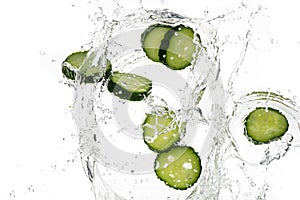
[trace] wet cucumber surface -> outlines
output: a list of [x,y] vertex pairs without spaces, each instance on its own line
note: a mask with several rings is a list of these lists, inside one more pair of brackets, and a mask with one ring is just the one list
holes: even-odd
[[159,52],[161,45],[163,39],[164,39],[167,32],[173,28],[170,26],[162,25],[156,24],[158,25],[153,25],[147,28],[142,35],[142,45],[143,49],[146,54],[148,58],[155,62],[160,62]]
[[[181,70],[191,65],[193,59],[193,55],[196,51],[196,46],[194,42],[194,31],[190,28],[183,25],[179,25],[174,27],[163,25],[156,24],[148,27],[143,33],[141,38],[143,50],[144,50],[148,58],[153,61],[162,63],[168,67],[173,70]],[[197,34],[197,36],[200,42],[200,38]]]
[[148,146],[150,149],[157,152],[164,151],[168,149],[174,145],[180,138],[181,133],[182,133],[184,128],[184,124],[180,125],[179,127],[179,122],[174,119],[173,117],[168,114],[162,115],[162,116],[154,114],[148,114],[143,124],[143,135],[144,141]]
[[122,99],[133,101],[140,101],[144,99],[150,94],[152,87],[152,81],[144,77],[134,74],[117,72],[113,72],[110,76],[109,78],[107,87],[110,92]]
[[279,138],[285,134],[288,129],[289,126],[288,121],[284,115],[278,110],[271,108],[259,107],[257,108],[251,112],[249,114],[245,120],[245,128],[246,134],[253,142],[257,144],[268,143],[271,141],[279,139]]
[[190,65],[193,59],[193,55],[196,51],[196,47],[193,41],[194,39],[194,31],[190,28],[181,25],[176,27],[172,30],[168,31],[165,38],[163,42],[166,42],[166,44],[162,43],[162,47],[160,49],[160,53],[159,51],[161,62],[163,63],[168,67],[174,70],[180,70],[185,68]]
[[200,176],[202,170],[201,161],[198,155],[192,147],[184,146],[177,146],[166,152],[160,153],[157,157],[155,163],[155,172],[157,176],[160,180],[164,181],[166,185],[175,189],[184,190],[191,187],[196,183]]
[[[81,66],[84,60],[85,59],[88,52],[89,51],[84,51],[80,52],[76,52],[71,54],[67,57],[63,63],[67,63],[71,66],[76,69],[79,69]],[[65,77],[71,80],[75,80],[76,74],[75,70],[74,70],[70,68],[66,65],[63,64],[62,67],[62,72]]]
[[[65,77],[70,80],[75,80],[77,75],[77,71],[82,68],[83,63],[86,57],[87,57],[88,51],[79,51],[81,52],[76,52],[69,55],[62,64],[62,72]],[[84,81],[85,83],[89,83],[100,82],[103,78],[107,79],[110,75],[112,71],[112,67],[111,63],[107,59],[107,64],[106,69],[104,75],[100,75],[100,70],[97,66],[95,67],[86,67],[84,74]]]

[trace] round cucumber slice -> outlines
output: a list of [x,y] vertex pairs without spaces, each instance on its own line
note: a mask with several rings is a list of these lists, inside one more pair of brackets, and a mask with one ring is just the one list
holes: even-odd
[[161,43],[164,38],[166,33],[173,27],[164,25],[159,24],[155,24],[148,27],[143,33],[141,38],[142,46],[142,47],[148,58],[155,62],[160,62],[159,54],[159,50],[161,46]]
[[158,154],[158,155],[155,161],[155,172],[157,176],[160,180],[164,181],[166,185],[175,189],[184,190],[191,187],[196,183],[200,176],[202,168],[200,158],[197,154],[192,147],[182,146],[178,146],[173,148],[169,151]]
[[159,152],[167,150],[175,144],[180,138],[181,133],[182,133],[186,123],[182,123],[180,126],[178,121],[174,121],[176,120],[168,114],[166,114],[162,116],[154,114],[147,114],[147,116],[143,124],[143,135],[144,141],[148,146],[151,150]]
[[258,107],[247,116],[245,120],[245,132],[248,137],[256,144],[268,143],[271,141],[279,139],[279,138],[285,134],[288,129],[289,125],[287,120],[285,116],[277,110],[272,108]]
[[[174,27],[158,24],[148,27],[143,33],[141,38],[143,50],[144,50],[148,58],[156,62],[160,62],[164,64],[168,67],[174,70],[181,70],[185,68],[190,65],[193,59],[193,55],[196,51],[196,46],[194,43],[194,32],[191,28],[181,25]],[[197,36],[200,42],[200,37],[198,34]]]
[[[62,72],[65,77],[71,80],[75,80],[77,74],[76,71],[83,68],[81,68],[85,58],[86,58],[88,51],[83,51],[81,52],[75,52],[68,56],[62,64]],[[95,81],[94,78],[96,77],[100,77],[100,69],[97,67],[93,67],[85,66],[86,68],[84,72],[84,81],[85,83],[89,83],[100,82],[103,78],[104,77],[106,79],[110,76],[112,69],[111,63],[107,59],[107,66],[103,77],[101,76],[101,78]]]
[[150,93],[152,88],[152,81],[144,77],[137,75],[128,73],[114,72],[110,75],[109,79],[108,84],[107,86],[109,91],[120,98],[132,101],[140,101],[147,97]]
[[161,62],[162,62],[168,67],[174,70],[181,70],[185,68],[190,65],[193,59],[193,55],[196,51],[196,46],[194,43],[194,32],[191,28],[183,26],[184,25],[180,25],[171,30],[169,30],[164,39],[161,46],[160,51],[159,53]]
[[[71,80],[75,80],[76,74],[76,70],[80,68],[88,52],[89,51],[84,51],[80,52],[77,52],[73,53],[66,58],[62,65],[62,72],[65,77]],[[71,67],[71,68],[67,66],[68,63]],[[75,69],[72,69],[73,68]]]

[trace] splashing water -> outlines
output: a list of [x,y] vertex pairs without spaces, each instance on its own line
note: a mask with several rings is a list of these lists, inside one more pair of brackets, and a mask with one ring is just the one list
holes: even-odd
[[[223,18],[222,22],[217,22],[220,28],[217,33],[228,29],[226,23],[232,23],[229,27],[235,23],[239,24],[242,28],[230,35],[223,34],[223,40],[221,49],[230,50],[222,52],[219,58],[221,62],[221,70],[229,66],[228,63],[235,67],[232,73],[228,74],[229,80],[227,90],[228,101],[226,105],[227,115],[225,126],[224,134],[218,138],[219,144],[212,154],[208,163],[210,170],[203,176],[208,179],[203,179],[203,184],[208,187],[211,185],[220,185],[220,189],[216,189],[218,199],[276,199],[286,198],[281,192],[290,197],[294,197],[296,190],[287,195],[285,191],[292,191],[292,183],[278,181],[279,174],[276,171],[286,174],[280,167],[284,162],[292,164],[288,159],[290,151],[297,152],[296,147],[299,141],[299,108],[295,102],[295,98],[286,98],[280,94],[286,94],[283,87],[281,91],[274,91],[267,87],[261,90],[263,92],[255,92],[264,85],[258,81],[260,75],[273,74],[260,67],[261,71],[248,68],[253,66],[245,65],[245,60],[249,61],[248,54],[253,51],[270,52],[276,44],[268,31],[268,19],[267,10],[261,6],[255,6],[251,8],[249,5],[244,5]],[[266,144],[260,145],[256,145],[250,141],[245,135],[245,119],[249,113],[257,107],[269,107],[277,109],[286,116],[290,127],[281,139]],[[199,192],[206,199],[213,199],[216,198],[206,191],[206,186]],[[265,82],[271,81],[276,88],[280,82],[270,78],[265,78]],[[227,62],[228,57],[233,59]],[[237,14],[241,10],[243,14]],[[222,65],[222,61],[228,65]],[[232,58],[235,54],[237,59]],[[249,91],[250,87],[253,92]]]
[[[186,133],[182,137],[180,145],[191,145],[199,152],[204,160],[211,147],[206,143],[207,148],[201,149],[208,131],[214,133],[220,123],[216,117],[221,110],[212,111],[207,108],[210,113],[199,113],[200,107],[195,109],[199,102],[198,94],[207,87],[212,95],[216,96],[215,100],[210,100],[208,96],[206,107],[212,104],[221,108],[223,95],[219,95],[222,88],[215,85],[216,77],[212,77],[208,69],[215,65],[206,53],[199,51],[199,57],[190,69],[175,72],[158,63],[154,63],[145,58],[145,54],[141,49],[140,38],[142,33],[151,23],[180,24],[184,24],[197,30],[194,21],[166,11],[159,12],[143,11],[137,11],[134,15],[128,16],[124,20],[117,22],[107,29],[110,37],[92,50],[84,65],[95,65],[106,66],[105,59],[110,60],[114,70],[140,75],[149,78],[153,83],[152,94],[143,101],[137,102],[130,102],[111,95],[105,87],[106,83],[92,84],[82,84],[79,79],[76,88],[76,96],[74,108],[75,118],[81,137],[82,152],[87,172],[93,182],[95,195],[99,199],[164,199],[171,198],[186,199],[196,186],[184,191],[179,191],[166,187],[156,176],[153,169],[156,153],[151,152],[143,142],[142,125],[146,113],[157,111],[161,108],[166,107],[176,113],[175,120],[187,122]],[[201,117],[213,122],[215,127],[209,128],[207,121],[200,121]],[[206,80],[214,78],[212,84],[206,84]],[[207,40],[202,33],[203,46]],[[197,29],[203,28],[202,24]]]
[[[176,14],[169,10],[148,10],[149,6],[146,1],[138,1],[134,4],[125,6],[121,0],[110,3],[103,0],[91,2],[92,11],[89,17],[97,27],[88,57],[82,66],[106,66],[107,59],[111,61],[114,71],[129,72],[149,78],[153,81],[153,90],[151,95],[141,102],[130,102],[117,98],[107,91],[105,79],[99,83],[85,85],[79,77],[75,82],[74,117],[79,131],[82,160],[85,170],[92,183],[96,199],[118,200],[137,199],[185,199],[189,200],[204,199],[267,199],[267,195],[270,190],[269,175],[270,167],[276,161],[282,159],[290,149],[294,141],[300,141],[297,135],[299,131],[298,118],[299,114],[294,101],[269,92],[254,93],[237,100],[233,98],[236,94],[235,85],[250,44],[256,48],[271,48],[273,40],[264,33],[265,39],[255,34],[260,31],[255,24],[265,10],[259,5],[241,3],[217,14],[205,9],[202,18],[194,19]],[[187,122],[186,132],[179,144],[193,146],[201,157],[203,170],[199,180],[194,186],[184,191],[171,189],[158,180],[153,170],[156,154],[150,151],[142,140],[142,124],[146,113],[158,111],[166,106],[175,113],[175,120]],[[149,25],[157,23],[171,25],[183,24],[192,28],[201,38],[201,42],[191,67],[178,72],[172,71],[161,64],[148,61],[141,48],[140,36]],[[260,146],[250,143],[244,135],[243,121],[248,113],[258,105],[265,105],[279,108],[288,119],[290,126],[289,131],[278,141]],[[229,81],[225,92],[222,85],[221,77]],[[164,9],[166,1],[154,1]],[[261,39],[268,42],[263,44],[255,41]],[[104,75],[105,67],[99,67]],[[229,98],[225,108],[225,97]],[[226,112],[227,116],[226,122],[224,116]],[[229,74],[223,72],[233,72]]]

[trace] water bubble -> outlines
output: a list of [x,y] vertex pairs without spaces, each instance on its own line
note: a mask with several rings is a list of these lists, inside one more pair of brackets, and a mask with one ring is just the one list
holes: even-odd
[[30,187],[28,189],[29,192],[35,192],[33,185],[30,185]]
[[173,162],[175,160],[174,156],[170,155],[168,157],[168,161],[171,162]]
[[9,191],[9,197],[11,198],[15,198],[16,197],[15,192],[13,189],[10,193]]

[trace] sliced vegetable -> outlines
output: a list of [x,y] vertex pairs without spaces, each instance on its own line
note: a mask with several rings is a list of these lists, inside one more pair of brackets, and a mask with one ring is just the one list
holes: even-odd
[[[180,70],[185,68],[190,65],[193,59],[193,55],[196,51],[196,46],[194,42],[194,32],[191,28],[181,25],[174,27],[158,24],[157,25],[153,25],[147,28],[142,35],[142,46],[148,58],[156,62],[160,62],[164,64],[168,67],[174,70]],[[200,37],[198,34],[197,36],[200,42]]]
[[146,78],[138,75],[128,73],[114,72],[113,72],[109,78],[108,85],[108,90],[112,93],[120,98],[133,101],[140,101],[147,97],[150,93],[152,88],[152,81]]
[[170,148],[171,147],[179,140],[185,126],[185,123],[179,124],[180,122],[177,121],[168,113],[161,116],[156,114],[147,114],[147,116],[144,122],[143,127],[143,133],[144,141],[148,146],[151,150],[161,152],[159,151],[164,151]]
[[62,65],[62,72],[66,78],[70,79],[71,80],[75,80],[76,74],[76,70],[78,70],[81,66],[86,56],[88,51],[84,51],[80,52],[77,52],[73,53],[66,58]]
[[249,114],[245,120],[245,132],[248,137],[256,144],[267,143],[271,141],[279,139],[279,138],[285,134],[288,129],[289,125],[287,120],[285,116],[277,110],[267,107],[269,108],[263,107],[258,107],[253,111]]
[[[66,78],[70,79],[71,80],[75,80],[77,74],[76,72],[81,68],[85,58],[86,58],[88,51],[83,51],[81,52],[75,52],[68,56],[62,64],[62,72]],[[100,73],[100,68],[96,67],[85,66],[85,69],[83,74],[84,76],[84,82],[87,83],[100,82],[103,78],[103,77]],[[112,68],[111,64],[108,60],[106,70],[104,76],[107,79],[111,73]],[[97,77],[102,77],[97,79]]]
[[192,147],[182,146],[178,146],[173,148],[167,152],[159,153],[156,159],[155,164],[155,172],[157,176],[160,180],[164,181],[166,185],[176,189],[184,190],[193,186],[197,181],[200,176],[202,168],[200,159],[198,155]]
[[166,33],[173,28],[170,26],[169,26],[158,24],[150,26],[144,31],[144,32],[142,35],[142,40],[141,38],[142,44],[143,50],[144,50],[148,58],[155,62],[160,62],[159,54],[160,46],[161,48],[161,43],[164,38]]
[[193,59],[193,54],[194,54],[196,50],[196,46],[194,43],[194,32],[191,28],[180,25],[169,31],[168,32],[165,37],[161,46],[159,54],[161,60],[165,65],[174,70],[180,70],[185,68],[190,65]]

